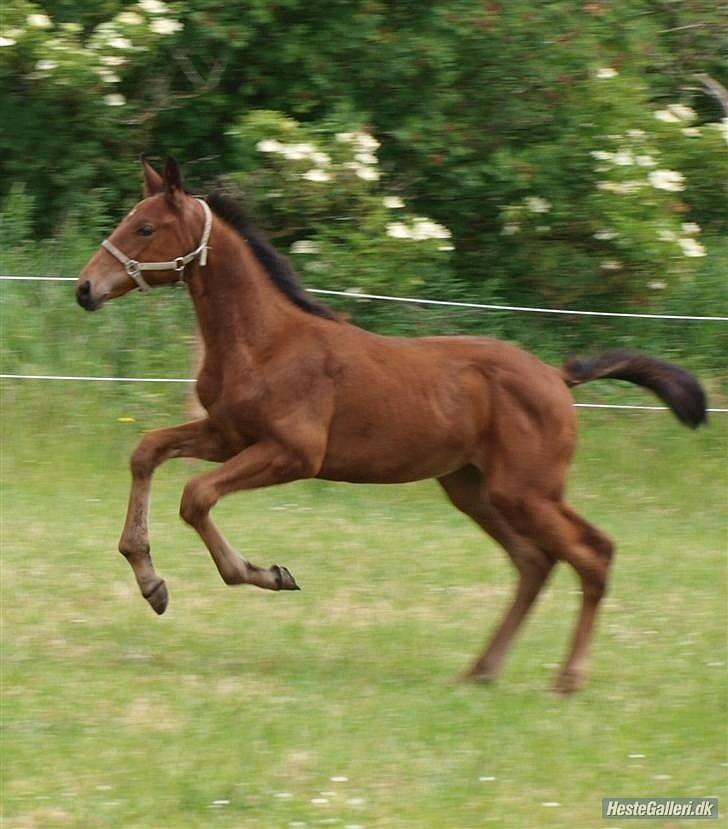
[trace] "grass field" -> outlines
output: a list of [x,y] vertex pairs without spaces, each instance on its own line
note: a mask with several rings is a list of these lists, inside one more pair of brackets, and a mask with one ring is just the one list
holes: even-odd
[[726,810],[726,536],[728,415],[714,415],[712,428],[691,434],[665,413],[581,412],[582,439],[571,483],[571,502],[618,541],[615,573],[596,637],[592,682],[583,693],[563,700],[547,690],[565,650],[578,599],[574,575],[562,565],[517,643],[501,679],[492,686],[457,685],[451,680],[477,652],[508,599],[514,578],[502,552],[448,505],[432,482],[396,487],[355,487],[314,481],[230,497],[215,509],[222,528],[257,564],[285,563],[304,590],[278,594],[224,586],[197,537],[176,516],[183,482],[203,464],[175,460],[158,471],[153,494],[152,541],[156,569],[167,581],[171,601],[166,616],[157,618],[138,594],[129,566],[115,551],[127,501],[127,456],[142,430],[180,421],[180,391],[108,391],[108,387],[7,383],[3,388],[2,607],[2,795],[5,829],[159,829],[277,827],[564,827],[609,829],[662,824],[601,820],[603,795],[721,795]]

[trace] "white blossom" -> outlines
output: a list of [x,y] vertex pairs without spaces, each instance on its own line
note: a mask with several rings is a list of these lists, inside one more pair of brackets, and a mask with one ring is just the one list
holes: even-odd
[[15,45],[18,42],[14,39],[8,37],[0,36],[0,47],[6,47]]
[[656,162],[652,156],[648,155],[638,155],[635,159],[637,165],[641,167],[652,167],[656,165]]
[[414,220],[413,231],[413,236],[416,240],[437,239],[447,239],[451,238],[451,232],[444,226],[424,217],[419,217]]
[[657,235],[659,240],[665,242],[676,242],[678,237],[674,231],[667,229],[659,229]]
[[634,163],[634,159],[632,155],[629,151],[621,150],[614,154],[613,160],[616,165],[621,166],[629,166]]
[[680,172],[669,170],[655,170],[648,173],[648,180],[654,188],[674,192],[678,192],[684,190],[684,177]]
[[116,16],[116,20],[120,23],[126,25],[139,25],[144,22],[144,18],[136,12],[129,11],[125,11]]
[[613,158],[613,153],[606,151],[595,150],[590,153],[595,159],[603,161],[611,161]]
[[109,106],[122,106],[126,103],[126,99],[123,95],[116,93],[112,93],[104,96],[104,102]]
[[111,55],[103,55],[99,57],[101,63],[107,66],[121,66],[127,63],[129,61],[127,59],[121,56]]
[[446,252],[454,250],[454,246],[451,244],[444,244],[439,246],[438,245],[438,250]]
[[354,133],[353,139],[354,143],[358,145],[358,147],[364,150],[375,151],[380,146],[380,142],[376,140],[373,136],[365,132]]
[[672,112],[669,109],[654,111],[654,117],[658,120],[667,123],[677,123],[680,119]]
[[619,234],[614,230],[608,229],[604,229],[594,233],[594,239],[601,241],[607,241],[612,240],[617,238]]
[[126,38],[120,36],[109,39],[108,44],[110,47],[122,50],[124,50],[132,48],[132,43]]
[[169,10],[165,3],[160,0],[139,0],[138,5],[141,9],[149,14],[165,14]]
[[686,237],[678,240],[678,243],[683,253],[687,257],[700,257],[705,256],[706,252],[705,249],[698,241],[691,237]]
[[507,235],[505,236],[514,235],[521,230],[520,224],[512,221],[511,223],[507,223],[502,227],[501,235]]
[[685,127],[681,129],[682,134],[688,137],[701,137],[701,132],[698,127]]
[[343,132],[341,133],[337,133],[336,136],[337,141],[344,143],[351,143],[354,138],[354,133],[350,132]]
[[315,241],[305,239],[303,240],[298,240],[291,245],[290,252],[293,254],[315,254],[319,253],[319,247]]
[[627,131],[627,135],[631,138],[636,140],[637,139],[642,139],[645,135],[645,131],[641,129],[631,129]]
[[691,121],[697,119],[697,113],[690,107],[680,104],[672,104],[668,106],[669,111],[673,113],[678,119],[682,120]]
[[601,270],[612,271],[620,270],[623,266],[621,262],[617,260],[603,260],[600,264]]
[[121,79],[117,74],[110,70],[102,67],[97,70],[100,77],[107,83],[119,83]]
[[53,25],[50,19],[46,14],[40,13],[33,13],[27,16],[27,21],[28,25],[34,28],[45,29],[49,28]]
[[635,192],[643,186],[644,186],[644,182],[636,180],[631,180],[620,182],[606,181],[601,181],[597,182],[597,187],[599,190],[621,194],[631,194]]
[[393,238],[400,239],[412,239],[412,234],[410,228],[402,222],[387,223],[386,230],[387,235]]
[[315,151],[310,154],[310,158],[316,165],[320,167],[327,166],[331,163],[331,158],[327,153],[319,151]]
[[383,204],[385,208],[392,209],[400,209],[405,207],[404,201],[400,197],[394,196],[388,196],[383,198]]
[[331,180],[331,175],[327,171],[317,168],[312,168],[302,174],[302,178],[314,182],[327,182]]
[[611,67],[601,67],[596,70],[595,77],[598,79],[610,79],[615,77],[619,74],[617,70]]
[[35,67],[37,71],[44,72],[52,71],[54,69],[58,67],[58,63],[50,59],[42,59],[37,62]]
[[375,181],[379,179],[380,175],[378,171],[370,167],[358,163],[354,168],[355,174],[360,178],[367,181]]
[[277,153],[282,151],[284,145],[275,139],[261,139],[256,145],[256,149],[261,152],[270,153]]
[[681,227],[683,234],[688,235],[694,235],[698,234],[702,231],[700,227],[697,223],[691,222],[686,223],[682,223]]
[[551,210],[552,204],[547,200],[538,196],[529,196],[524,199],[524,204],[530,212],[537,213],[545,213]]
[[157,34],[164,35],[172,34],[183,29],[183,24],[179,21],[167,18],[158,18],[151,21],[149,28],[152,31]]
[[667,286],[666,282],[659,280],[654,280],[647,283],[647,287],[653,290],[664,290]]
[[378,162],[377,157],[373,153],[367,152],[360,152],[355,155],[355,160],[362,164],[369,165],[376,165]]

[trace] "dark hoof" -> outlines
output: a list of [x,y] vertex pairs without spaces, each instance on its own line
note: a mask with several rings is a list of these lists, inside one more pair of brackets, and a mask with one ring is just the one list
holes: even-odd
[[273,565],[271,568],[274,574],[276,581],[276,590],[300,590],[301,588],[297,584],[294,578],[287,568],[277,565]]
[[468,670],[456,677],[458,682],[466,682],[484,684],[490,684],[494,683],[498,676],[493,672],[485,671],[478,671]]
[[575,693],[580,690],[585,686],[586,678],[583,674],[575,672],[565,672],[556,677],[551,690],[560,695],[565,696]]
[[158,584],[153,588],[151,592],[144,596],[154,610],[158,615],[162,615],[167,608],[169,599],[167,589],[164,581],[160,580]]

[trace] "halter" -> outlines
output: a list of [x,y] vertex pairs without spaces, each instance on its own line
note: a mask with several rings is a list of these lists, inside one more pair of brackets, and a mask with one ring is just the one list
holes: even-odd
[[185,266],[199,256],[200,266],[205,267],[207,259],[208,242],[212,224],[212,215],[208,204],[202,199],[196,198],[203,208],[204,216],[204,227],[200,244],[196,249],[186,255],[177,257],[173,260],[160,262],[142,262],[129,258],[116,247],[108,238],[102,241],[101,246],[121,262],[126,272],[136,283],[142,292],[148,291],[151,287],[142,276],[142,271],[155,271],[174,270],[178,275],[178,283],[183,284],[182,276]]

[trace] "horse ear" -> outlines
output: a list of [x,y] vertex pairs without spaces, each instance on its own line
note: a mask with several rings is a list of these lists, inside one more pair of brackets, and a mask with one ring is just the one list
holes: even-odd
[[164,189],[167,199],[174,202],[180,194],[184,192],[181,170],[177,160],[171,157],[167,159],[164,171]]
[[143,189],[144,196],[147,197],[163,192],[164,188],[164,182],[162,178],[146,160],[144,155],[140,155],[140,161],[142,168],[144,184]]

